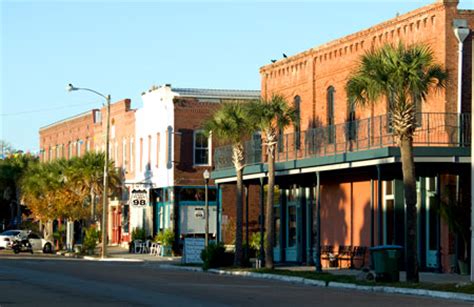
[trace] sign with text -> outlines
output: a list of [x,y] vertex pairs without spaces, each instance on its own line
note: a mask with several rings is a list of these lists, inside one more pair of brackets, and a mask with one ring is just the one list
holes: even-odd
[[195,263],[199,264],[203,263],[203,262],[200,256],[201,252],[204,248],[205,244],[205,242],[204,238],[185,238],[184,241],[184,245],[183,258],[182,256],[183,263]]
[[149,201],[148,190],[146,189],[133,189],[131,192],[130,201],[130,205],[140,207],[146,206],[147,205]]

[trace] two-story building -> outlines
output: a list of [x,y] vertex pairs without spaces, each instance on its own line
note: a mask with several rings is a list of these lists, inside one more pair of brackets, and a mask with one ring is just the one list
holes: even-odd
[[[176,88],[168,84],[161,86],[154,86],[142,94],[143,108],[137,109],[135,132],[136,156],[134,161],[135,179],[126,183],[130,194],[130,228],[145,228],[148,236],[168,228],[174,229],[177,238],[204,234],[205,220],[205,183],[203,172],[212,170],[212,150],[217,142],[203,132],[203,123],[221,104],[229,101],[257,99],[261,91]],[[222,189],[220,194],[211,179],[208,188],[210,232],[214,237],[220,235],[216,226],[224,218],[225,222],[231,220],[235,221],[235,207],[232,201],[234,188]],[[146,194],[149,201],[145,203],[134,202],[134,194]]]
[[[434,3],[386,21],[370,28],[335,40],[260,68],[262,96],[270,98],[272,94],[281,94],[298,110],[299,122],[280,134],[276,158],[276,181],[279,193],[274,205],[276,233],[274,251],[275,260],[283,262],[312,263],[314,241],[313,216],[318,209],[321,217],[321,245],[343,246],[372,246],[386,244],[406,245],[406,210],[404,202],[400,152],[393,138],[386,103],[380,103],[368,108],[353,107],[346,95],[345,84],[357,66],[362,55],[387,43],[422,44],[429,46],[438,62],[449,72],[449,79],[446,88],[439,92],[430,94],[418,111],[419,122],[414,139],[418,203],[418,252],[421,269],[449,271],[456,267],[455,255],[464,253],[462,245],[449,230],[447,225],[440,217],[439,208],[444,199],[454,199],[469,204],[470,123],[472,83],[472,30],[474,26],[474,11],[457,9],[458,0],[439,0]],[[247,152],[247,166],[244,171],[244,180],[247,184],[260,185],[258,178],[265,180],[268,172],[264,150],[261,159],[255,162],[255,152]],[[230,159],[219,159],[212,176],[217,184],[236,182]],[[453,30],[459,27],[472,29],[464,43],[462,67],[462,79],[458,81],[458,43]],[[458,105],[457,92],[459,83],[462,83],[462,99]],[[214,155],[221,157],[221,149],[217,148]]]

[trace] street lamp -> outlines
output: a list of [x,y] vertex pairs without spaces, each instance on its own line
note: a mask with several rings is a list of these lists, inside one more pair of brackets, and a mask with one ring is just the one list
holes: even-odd
[[107,223],[108,201],[108,180],[109,150],[109,145],[110,139],[109,135],[110,125],[110,111],[111,95],[104,95],[94,90],[86,88],[79,88],[75,87],[71,84],[68,84],[67,91],[77,91],[82,90],[91,92],[97,95],[102,97],[106,100],[107,106],[106,129],[105,140],[106,144],[105,149],[105,155],[104,168],[103,183],[104,187],[103,190],[103,199],[102,222],[102,245],[101,258],[107,258]]
[[210,174],[208,170],[207,169],[203,171],[203,176],[205,184],[205,246],[207,249],[209,242],[209,212],[208,193],[208,184],[210,176]]

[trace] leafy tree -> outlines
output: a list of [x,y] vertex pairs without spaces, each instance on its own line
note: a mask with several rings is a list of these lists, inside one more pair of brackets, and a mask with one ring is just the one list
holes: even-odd
[[235,252],[234,265],[241,266],[243,258],[242,246],[243,214],[243,201],[242,197],[243,185],[243,171],[245,164],[245,159],[244,140],[248,138],[253,131],[253,128],[249,121],[249,117],[248,110],[243,103],[239,102],[224,103],[212,116],[212,117],[205,122],[204,126],[207,133],[212,135],[215,139],[223,142],[232,143],[232,159],[236,172],[237,179],[236,190],[236,215]]
[[274,216],[273,210],[275,181],[275,151],[279,136],[279,133],[296,120],[296,110],[288,104],[286,100],[281,95],[273,95],[270,100],[262,98],[249,104],[249,116],[251,121],[257,129],[263,132],[263,140],[262,145],[266,145],[268,158],[268,186],[265,213],[265,227],[266,231],[265,250],[265,268],[274,268],[273,256],[274,236],[275,231],[273,222]]
[[428,47],[419,45],[406,46],[401,43],[397,46],[386,45],[380,49],[369,52],[362,56],[359,66],[347,82],[346,89],[349,100],[362,106],[377,103],[384,98],[388,101],[388,111],[391,117],[394,135],[400,148],[401,154],[405,201],[407,208],[407,281],[418,282],[417,243],[416,233],[417,227],[415,166],[413,159],[413,137],[416,126],[416,105],[426,100],[428,93],[433,89],[439,89],[444,87],[447,74],[434,60],[432,51]]
[[38,163],[37,157],[19,152],[9,155],[3,159],[0,159],[0,187],[1,195],[0,193],[1,216],[6,219],[12,221],[15,217],[20,215],[20,197],[21,191],[19,183],[21,178],[27,169],[29,165]]

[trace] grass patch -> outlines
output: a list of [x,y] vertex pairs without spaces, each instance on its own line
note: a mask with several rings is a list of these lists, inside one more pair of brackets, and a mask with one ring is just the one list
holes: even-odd
[[401,288],[420,289],[440,291],[474,294],[474,284],[471,283],[458,285],[454,283],[439,284],[429,283],[418,283],[396,282],[389,283],[387,282],[363,281],[358,281],[355,276],[347,275],[332,274],[328,272],[319,273],[311,271],[299,271],[267,269],[251,269],[252,272],[298,277],[314,280],[319,280],[327,282],[331,282],[350,283],[359,285],[378,286],[397,287]]

